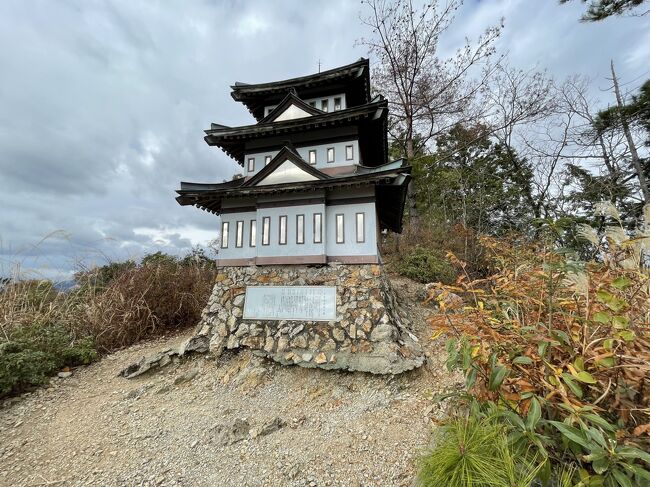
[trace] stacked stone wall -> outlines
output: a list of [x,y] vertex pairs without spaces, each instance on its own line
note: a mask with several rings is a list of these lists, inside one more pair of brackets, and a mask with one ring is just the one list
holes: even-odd
[[[355,265],[329,264],[320,266],[259,266],[223,268],[217,276],[212,294],[203,312],[193,346],[206,347],[219,354],[223,348],[232,349],[247,347],[280,363],[319,368],[354,370],[375,373],[398,373],[420,366],[425,360],[416,338],[408,330],[409,322],[398,308],[392,288],[381,265]],[[326,322],[301,321],[245,320],[243,314],[246,286],[337,286],[337,320]]]

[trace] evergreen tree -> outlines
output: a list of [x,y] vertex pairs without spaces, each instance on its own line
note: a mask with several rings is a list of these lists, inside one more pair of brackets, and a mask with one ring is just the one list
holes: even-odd
[[498,234],[511,229],[524,230],[532,218],[530,209],[526,202],[525,194],[532,184],[532,172],[526,162],[519,159],[515,153],[490,140],[483,126],[467,127],[457,125],[445,135],[438,138],[436,153],[415,160],[413,167],[418,205],[423,216],[433,221],[439,221],[451,224],[460,223],[480,233]]
[[[592,0],[589,5],[585,14],[582,16],[581,20],[587,22],[592,22],[604,20],[612,16],[618,16],[629,13],[634,13],[638,7],[646,1],[644,0]],[[566,3],[572,0],[560,0],[560,3]],[[644,15],[649,12],[645,11],[638,14],[639,15]],[[587,3],[587,0],[582,0],[583,3]]]

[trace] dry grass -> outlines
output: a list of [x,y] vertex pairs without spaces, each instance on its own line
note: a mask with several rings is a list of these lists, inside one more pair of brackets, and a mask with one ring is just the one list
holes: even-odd
[[68,292],[58,292],[50,281],[16,281],[6,284],[0,291],[0,395],[15,392],[44,382],[48,375],[65,366],[71,366],[91,361],[100,353],[106,353],[132,344],[142,339],[162,335],[197,324],[202,310],[210,294],[216,272],[208,262],[194,264],[169,258],[154,260],[138,266],[132,263],[125,265],[112,264],[77,276],[80,286]]
[[200,266],[184,266],[176,264],[163,263],[143,266],[128,270],[116,277],[104,291],[94,293],[75,328],[95,337],[95,343],[100,351],[109,351],[129,345],[143,338],[158,335],[197,324],[202,310],[210,294],[214,280],[214,271]]

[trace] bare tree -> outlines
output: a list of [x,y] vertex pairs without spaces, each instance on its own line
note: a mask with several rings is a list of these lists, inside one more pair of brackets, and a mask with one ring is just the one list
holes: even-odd
[[[535,217],[546,216],[547,200],[555,178],[563,143],[556,144],[551,135],[553,131],[547,121],[558,112],[558,106],[553,79],[544,72],[533,69],[525,71],[513,68],[503,63],[497,66],[489,83],[482,89],[483,101],[486,112],[486,125],[491,134],[505,149],[516,166],[528,166],[536,174],[532,185],[520,188]],[[527,169],[523,167],[516,167],[521,171]]]
[[[373,77],[375,89],[387,97],[390,110],[390,135],[401,147],[403,153],[410,161],[425,148],[431,139],[437,135],[445,132],[455,125],[475,118],[476,114],[471,111],[476,96],[489,78],[492,67],[490,62],[495,52],[494,44],[501,31],[501,25],[488,28],[475,42],[465,41],[465,45],[449,57],[443,57],[439,51],[441,37],[451,26],[462,0],[450,0],[444,3],[434,0],[419,7],[414,6],[412,0],[364,0],[368,13],[361,21],[372,29],[372,36],[358,41],[368,48],[375,61]],[[411,187],[409,193],[409,215],[412,221],[418,220],[414,194]]]

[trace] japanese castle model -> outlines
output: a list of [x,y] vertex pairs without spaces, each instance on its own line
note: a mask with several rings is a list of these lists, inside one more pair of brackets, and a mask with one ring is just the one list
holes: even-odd
[[262,84],[235,83],[231,97],[245,105],[257,122],[236,128],[213,123],[204,137],[209,146],[217,146],[243,167],[245,175],[224,183],[182,183],[176,200],[182,205],[192,205],[222,217],[217,264],[221,270],[198,331],[210,349],[248,347],[260,351],[282,363],[394,374],[418,366],[424,360],[414,337],[408,332],[394,302],[394,294],[380,264],[378,241],[382,229],[400,232],[410,169],[403,160],[388,162],[387,124],[388,106],[382,96],[371,97],[368,59],[361,59],[355,63],[313,75]]

